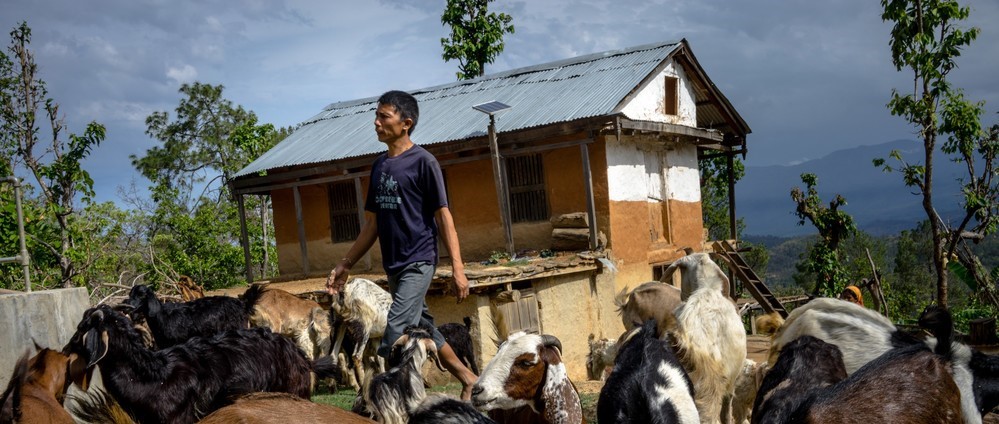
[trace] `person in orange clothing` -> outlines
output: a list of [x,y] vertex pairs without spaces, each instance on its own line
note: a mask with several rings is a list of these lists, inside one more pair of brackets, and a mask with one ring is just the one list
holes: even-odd
[[859,305],[864,306],[862,294],[860,288],[854,285],[848,285],[840,294],[839,298]]

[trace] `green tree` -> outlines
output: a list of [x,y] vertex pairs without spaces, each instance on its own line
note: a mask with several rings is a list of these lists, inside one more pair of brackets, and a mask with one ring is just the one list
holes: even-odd
[[489,13],[487,4],[494,0],[449,0],[441,18],[442,24],[451,27],[450,38],[441,38],[444,61],[459,60],[459,72],[455,74],[459,80],[471,79],[484,75],[486,64],[494,61],[504,48],[503,35],[507,33],[514,33],[515,29],[511,23],[512,17],[504,13]]
[[[708,159],[704,159],[699,162],[700,181],[702,198],[701,203],[704,226],[708,231],[708,237],[712,240],[721,240],[730,239],[729,198],[728,171],[727,159],[723,155]],[[745,175],[745,167],[741,160],[733,159],[733,176],[736,183]],[[740,238],[745,227],[744,218],[737,218],[736,223],[736,235]]]
[[[239,219],[233,199],[227,184],[234,174],[289,133],[290,129],[275,129],[271,124],[260,124],[256,115],[224,98],[222,85],[195,83],[182,85],[179,91],[183,96],[172,121],[168,112],[155,112],[147,118],[147,133],[163,143],[148,150],[144,156],[132,156],[133,165],[153,183],[152,194],[155,205],[148,237],[156,257],[152,262],[171,269],[159,272],[167,276],[188,275],[208,288],[226,287],[238,283],[243,269],[243,256],[239,238]],[[264,276],[269,268],[273,270],[274,251],[273,232],[268,232],[269,199],[250,197],[247,202],[248,218],[247,227],[251,240],[251,260]]]
[[838,209],[847,203],[842,196],[838,195],[824,207],[815,187],[819,179],[813,174],[803,173],[800,178],[806,185],[806,190],[796,187],[791,190],[791,198],[797,204],[795,213],[799,220],[798,225],[804,225],[807,219],[818,230],[819,238],[809,251],[806,259],[798,270],[813,273],[816,277],[816,283],[812,294],[817,295],[821,292],[827,296],[835,296],[848,282],[847,275],[842,267],[837,250],[841,241],[854,234],[856,229],[853,219],[849,214]]
[[[31,236],[32,243],[45,249],[54,257],[59,269],[58,284],[63,287],[72,287],[82,271],[78,258],[81,254],[76,240],[79,235],[72,222],[78,214],[77,202],[87,205],[93,195],[93,182],[89,174],[82,166],[82,162],[105,137],[105,127],[97,122],[90,122],[82,135],[70,134],[66,136],[64,119],[59,113],[59,106],[48,94],[45,83],[36,76],[37,66],[30,48],[31,31],[25,21],[10,32],[11,42],[7,50],[10,56],[0,51],[0,159],[0,171],[9,176],[22,167],[33,176],[34,185],[38,191],[38,224]],[[50,139],[41,140],[38,119],[39,110],[44,110],[50,129]],[[4,226],[3,232],[12,228]]]
[[[922,164],[911,164],[904,161],[898,152],[892,152],[890,157],[896,160],[906,185],[915,189],[922,197],[922,206],[928,219],[932,246],[931,257],[935,275],[937,303],[948,305],[948,281],[947,262],[958,254],[958,248],[969,232],[980,237],[996,232],[999,207],[999,183],[993,179],[996,172],[994,162],[999,146],[999,127],[989,132],[983,131],[980,120],[985,103],[974,103],[964,98],[962,90],[953,87],[947,78],[963,48],[977,38],[978,28],[963,29],[955,25],[969,16],[969,9],[952,0],[882,0],[882,20],[894,23],[889,42],[893,63],[899,72],[906,68],[913,76],[912,92],[904,94],[894,89],[887,105],[892,114],[902,117],[916,128],[922,140],[924,155]],[[954,160],[967,164],[967,176],[962,182],[964,215],[952,225],[937,214],[933,188],[934,156],[938,148]],[[888,171],[894,170],[883,158],[876,158],[873,164]],[[938,137],[947,139],[938,146]],[[962,261],[974,262],[970,257]]]

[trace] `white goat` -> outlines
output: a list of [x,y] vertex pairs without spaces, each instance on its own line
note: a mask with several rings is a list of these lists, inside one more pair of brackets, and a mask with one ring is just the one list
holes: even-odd
[[354,350],[351,354],[356,379],[362,390],[366,384],[365,379],[364,360],[366,355],[377,362],[378,372],[385,372],[384,361],[379,357],[373,355],[374,349],[369,349],[369,343],[376,349],[386,328],[388,312],[392,302],[391,295],[375,283],[369,280],[361,278],[352,278],[332,301],[331,310],[336,315],[340,322],[333,348],[331,354],[334,359],[338,358],[345,334],[349,330],[356,342]]
[[746,357],[746,333],[741,319],[732,301],[724,294],[728,288],[729,280],[707,253],[695,253],[676,260],[664,273],[664,279],[680,268],[682,279],[682,292],[690,291],[685,303],[676,310],[677,325],[674,333],[681,361],[687,370],[695,388],[695,400],[702,423],[714,423],[729,422],[731,415],[730,407],[736,383]]
[[767,362],[757,363],[751,359],[746,358],[736,384],[735,391],[732,403],[733,417],[734,424],[749,424],[754,403],[757,393],[769,367]]

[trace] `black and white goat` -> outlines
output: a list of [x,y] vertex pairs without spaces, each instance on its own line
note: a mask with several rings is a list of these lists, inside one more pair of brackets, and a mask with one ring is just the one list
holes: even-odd
[[657,321],[650,319],[642,326],[627,334],[619,347],[613,370],[600,392],[597,408],[597,415],[599,423],[675,423],[694,424],[699,422],[698,411],[694,402],[694,386],[669,343],[657,337]]
[[471,319],[467,316],[463,318],[464,325],[456,323],[445,323],[438,326],[438,330],[455,353],[458,358],[475,374],[479,375],[479,369],[476,362],[473,344],[470,332],[471,328]]
[[327,356],[311,364],[300,349],[291,341],[266,329],[231,330],[209,338],[195,337],[182,344],[153,352],[142,345],[141,337],[125,316],[104,304],[86,311],[64,352],[84,358],[88,373],[99,364],[104,387],[138,423],[190,423],[231,402],[231,398],[245,393],[261,391],[284,392],[305,398],[310,398],[313,370],[321,377],[328,377],[333,365]]
[[[792,311],[783,325],[773,337],[768,362],[772,364],[786,345],[801,336],[809,335],[836,346],[841,350],[847,374],[851,374],[876,358],[893,349],[923,344],[933,350],[938,346],[937,338],[931,337],[924,341],[896,328],[888,319],[874,311],[840,299],[820,298],[812,301]],[[961,392],[961,403],[965,422],[971,424],[981,424],[983,415],[999,405],[999,357],[973,351],[966,345],[954,341],[943,344],[950,347],[949,359],[954,380]],[[930,332],[951,339],[952,331],[945,330],[949,323],[935,321]]]
[[945,358],[929,350],[926,346],[919,344],[893,349],[862,367],[851,375],[847,376],[841,353],[837,347],[810,336],[802,336],[785,346],[773,367],[764,378],[754,405],[752,423],[771,424],[808,422],[817,424],[891,422],[920,423],[963,423],[959,391],[950,372],[950,365]]
[[410,412],[415,409],[426,396],[422,368],[427,359],[432,360],[440,370],[444,371],[437,354],[437,349],[429,330],[418,326],[410,326],[405,329],[404,333],[393,345],[392,349],[396,352],[400,363],[384,373],[374,376],[365,391],[364,400],[369,410],[374,414],[376,421],[385,424],[403,424],[408,421]]
[[[501,423],[515,423],[534,422],[554,424],[577,424],[585,422],[578,393],[569,378],[561,356],[561,343],[556,337],[549,335],[539,335],[516,332],[501,344],[497,353],[484,368],[472,391],[472,404],[481,411],[490,411],[490,417]],[[516,419],[504,413],[503,410],[516,410]]]
[[227,330],[244,329],[249,328],[249,317],[246,306],[239,298],[221,296],[212,296],[179,303],[161,302],[151,288],[145,285],[136,285],[131,289],[128,299],[122,303],[134,309],[129,314],[138,321],[144,319],[152,332],[157,348],[161,349],[182,343],[195,336],[208,337]]

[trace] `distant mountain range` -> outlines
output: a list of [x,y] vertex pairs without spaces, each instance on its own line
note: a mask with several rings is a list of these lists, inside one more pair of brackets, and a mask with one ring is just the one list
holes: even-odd
[[[838,193],[846,199],[847,205],[841,208],[852,215],[860,229],[876,235],[891,234],[913,227],[926,217],[921,205],[921,196],[914,194],[914,190],[905,186],[899,172],[886,173],[872,165],[873,158],[885,158],[894,168],[899,164],[888,156],[892,150],[898,150],[908,163],[923,163],[922,144],[911,140],[897,140],[888,143],[858,147],[837,151],[819,159],[811,160],[792,166],[747,166],[745,176],[736,185],[736,214],[746,220],[745,235],[789,237],[816,233],[815,228],[807,221],[804,226],[797,225],[798,220],[793,213],[796,206],[789,195],[793,187],[805,187],[800,178],[801,173],[814,173],[818,178],[817,189],[825,205]],[[935,171],[934,193],[938,211],[945,216],[955,216],[959,210],[959,177],[962,171],[962,165],[951,162],[948,157],[938,153],[935,157]]]

